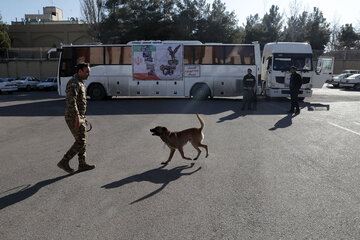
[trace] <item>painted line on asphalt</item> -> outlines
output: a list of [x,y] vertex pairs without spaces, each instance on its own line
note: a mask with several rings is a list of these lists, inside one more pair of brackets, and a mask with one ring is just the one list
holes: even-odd
[[355,124],[360,125],[360,123],[358,122],[354,122]]
[[356,132],[352,130],[341,126],[334,123],[328,122],[330,125],[334,126],[347,131],[355,134],[360,136],[360,133]]

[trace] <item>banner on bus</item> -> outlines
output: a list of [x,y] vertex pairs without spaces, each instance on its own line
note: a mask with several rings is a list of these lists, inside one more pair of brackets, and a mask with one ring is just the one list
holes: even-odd
[[179,44],[155,44],[151,45],[133,45],[133,80],[182,80],[183,72],[183,45]]

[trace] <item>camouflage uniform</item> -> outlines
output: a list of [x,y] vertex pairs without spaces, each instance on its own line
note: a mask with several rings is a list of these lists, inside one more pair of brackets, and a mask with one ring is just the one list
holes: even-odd
[[[64,156],[64,160],[70,161],[76,154],[78,154],[79,160],[79,164],[85,163],[86,153],[86,134],[85,117],[87,100],[86,99],[86,88],[84,83],[82,79],[76,74],[68,81],[66,88],[66,108],[65,119],[68,126],[75,139],[75,143],[71,147]],[[80,124],[79,129],[75,128],[75,116],[80,114]]]

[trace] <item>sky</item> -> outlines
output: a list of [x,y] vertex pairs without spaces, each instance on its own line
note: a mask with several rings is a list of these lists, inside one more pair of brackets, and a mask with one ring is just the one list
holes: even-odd
[[[80,8],[80,4],[79,0],[0,0],[0,13],[2,17],[2,21],[11,24],[11,22],[16,20],[21,21],[25,14],[42,14],[44,6],[55,6],[63,10],[63,19],[66,20],[72,17],[82,19]],[[335,23],[340,26],[351,22],[356,28],[360,30],[360,5],[357,0],[343,0],[339,1],[323,0],[296,0],[299,5],[301,12],[304,11],[312,12],[313,7],[318,7],[323,13],[328,22]],[[290,13],[290,3],[294,3],[294,0],[245,0],[221,0],[226,4],[226,8],[229,12],[234,11],[238,19],[238,22],[240,26],[244,25],[248,16],[258,13],[261,18],[267,12],[268,12],[272,4],[279,6],[280,11],[284,16],[285,19]],[[214,0],[207,0],[208,3],[212,3]]]

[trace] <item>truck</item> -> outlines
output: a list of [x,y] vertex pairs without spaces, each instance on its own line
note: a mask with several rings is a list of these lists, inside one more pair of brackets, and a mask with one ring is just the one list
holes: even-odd
[[314,68],[313,57],[313,52],[310,43],[288,42],[274,42],[265,44],[262,56],[261,79],[261,93],[269,97],[288,97],[290,94],[289,86],[291,73],[290,72],[290,67],[295,66],[298,73],[302,76],[303,83],[299,93],[299,98],[302,99],[312,96],[312,88],[322,88],[325,82],[326,81],[332,78],[334,59],[333,57],[319,57],[317,63],[316,68]]

